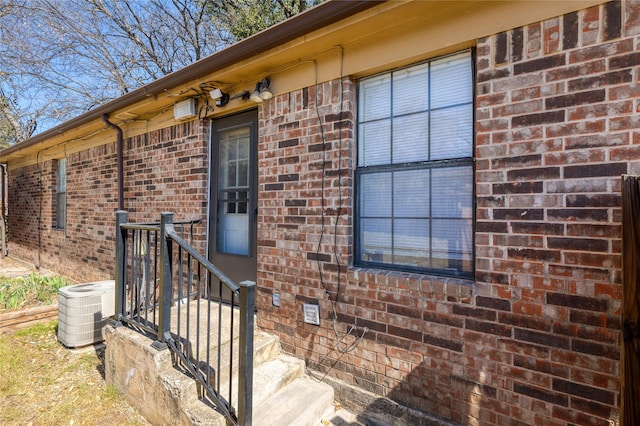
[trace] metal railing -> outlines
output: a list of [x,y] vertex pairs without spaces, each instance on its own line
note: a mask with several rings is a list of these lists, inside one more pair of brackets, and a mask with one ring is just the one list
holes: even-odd
[[[127,223],[127,213],[119,210],[116,214],[116,300],[115,321],[154,335],[156,340],[152,346],[160,350],[167,348],[176,354],[180,366],[198,381],[201,398],[209,401],[232,423],[238,425],[251,425],[252,416],[253,344],[255,300],[255,281],[243,281],[238,286],[215,266],[193,248],[194,227],[199,221],[173,222],[173,213],[162,213],[160,223]],[[217,288],[216,294],[211,294],[211,288]]]

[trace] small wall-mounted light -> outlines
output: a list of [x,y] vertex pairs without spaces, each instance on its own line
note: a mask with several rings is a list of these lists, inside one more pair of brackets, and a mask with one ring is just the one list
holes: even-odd
[[270,81],[269,77],[265,77],[262,81],[261,83],[260,92],[260,97],[264,100],[268,100],[272,98],[273,94],[270,89]]
[[210,96],[213,100],[217,100],[223,97],[223,92],[219,89],[215,88],[217,89],[214,89],[209,92]]
[[228,104],[230,98],[229,94],[223,93],[222,92],[222,96],[218,99],[216,101],[216,106],[218,107],[222,107]]
[[260,96],[260,88],[261,84],[259,81],[257,84],[256,82],[256,87],[254,91],[250,96],[250,99],[255,102],[258,103],[264,102],[263,101],[263,100]]
[[216,101],[216,106],[218,107],[222,107],[228,104],[230,97],[227,93],[222,92],[221,89],[215,88],[209,92],[209,94],[212,99]]
[[253,93],[251,94],[250,99],[255,102],[258,103],[271,99],[274,96],[270,89],[270,77],[266,77],[258,82]]
[[[211,97],[216,101],[216,107],[223,107],[227,105],[231,100],[237,99],[248,100],[250,97],[250,93],[246,90],[238,94],[232,96],[219,90],[220,89],[214,89],[220,93],[215,93],[216,98]],[[213,90],[210,94],[214,92]]]

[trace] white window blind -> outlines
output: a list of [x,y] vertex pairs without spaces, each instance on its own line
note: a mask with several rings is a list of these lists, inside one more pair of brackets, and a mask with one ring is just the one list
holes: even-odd
[[357,210],[356,263],[400,269],[415,270],[450,275],[471,275],[473,267],[473,71],[470,51],[457,54],[362,80],[359,86],[358,165],[356,172]]

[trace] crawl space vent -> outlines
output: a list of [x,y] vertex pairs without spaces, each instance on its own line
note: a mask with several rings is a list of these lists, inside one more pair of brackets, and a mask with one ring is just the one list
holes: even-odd
[[104,328],[109,317],[113,316],[115,311],[115,280],[108,280],[64,287],[59,290],[59,311],[58,340],[67,347],[78,347],[104,341]]

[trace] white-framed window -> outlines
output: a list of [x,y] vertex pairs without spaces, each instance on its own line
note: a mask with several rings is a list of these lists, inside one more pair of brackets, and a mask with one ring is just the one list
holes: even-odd
[[474,173],[473,163],[474,137],[474,77],[471,51],[459,53],[360,80],[358,90],[358,158],[356,172],[355,264],[452,276],[472,277],[473,271]]
[[67,175],[67,158],[57,159],[56,172],[56,195],[55,218],[55,227],[58,229],[65,229],[66,225],[66,211]]

